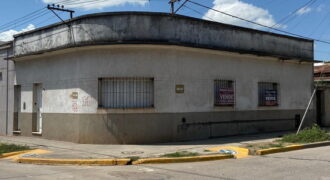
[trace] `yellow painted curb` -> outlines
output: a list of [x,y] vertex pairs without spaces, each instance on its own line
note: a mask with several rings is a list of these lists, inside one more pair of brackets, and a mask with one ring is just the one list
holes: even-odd
[[128,159],[52,159],[32,158],[24,158],[20,157],[20,158],[15,159],[16,162],[21,163],[37,164],[44,165],[98,165],[105,166],[122,165],[126,165],[132,160]]
[[187,157],[169,158],[153,158],[139,159],[135,161],[132,162],[133,165],[140,164],[147,164],[166,163],[172,163],[191,162],[205,161],[216,160],[220,160],[234,158],[234,156],[229,154],[218,154],[216,155],[207,155],[199,156]]
[[290,151],[302,149],[305,147],[302,145],[291,145],[289,146],[276,148],[272,148],[259,150],[256,151],[256,155],[263,155],[275,153]]
[[12,156],[14,156],[22,154],[28,153],[34,150],[26,150],[24,151],[19,151],[7,153],[0,154],[0,158],[6,158]]
[[21,156],[31,154],[44,154],[51,153],[51,151],[40,149],[33,149],[35,150],[30,150],[17,154],[12,155],[5,158],[6,159],[10,159],[14,160],[21,157]]
[[223,149],[224,150],[232,150],[237,153],[232,155],[236,156],[234,157],[238,159],[242,158],[245,158],[249,156],[249,149],[245,148],[230,146],[223,146],[221,147],[216,147],[207,149],[205,149],[209,151],[218,152]]

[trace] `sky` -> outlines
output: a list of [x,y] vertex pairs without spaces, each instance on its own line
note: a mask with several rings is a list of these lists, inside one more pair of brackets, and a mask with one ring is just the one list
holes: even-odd
[[[271,27],[310,38],[325,41],[329,43],[315,42],[314,46],[315,50],[314,56],[315,60],[330,61],[330,2],[329,0],[190,0],[214,9],[267,26]],[[61,21],[53,13],[45,8],[48,4],[60,4],[70,9],[75,10],[74,16],[78,16],[86,14],[102,12],[131,11],[166,12],[170,12],[169,0],[0,0],[0,41],[5,41],[12,40],[12,35],[18,33],[30,30]],[[230,24],[277,33],[281,33],[274,30],[243,21],[197,5],[188,1],[177,14]],[[68,19],[70,15],[62,12],[58,14],[64,19]],[[184,0],[176,3],[176,8],[180,6]]]

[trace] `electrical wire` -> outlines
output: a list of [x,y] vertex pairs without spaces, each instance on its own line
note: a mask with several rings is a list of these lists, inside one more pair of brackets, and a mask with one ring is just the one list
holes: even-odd
[[316,27],[316,28],[313,29],[311,33],[310,32],[308,36],[313,36],[315,32],[317,32],[318,31],[320,26],[324,23],[327,18],[328,20],[329,14],[330,16],[330,12],[329,10],[326,14],[318,24]]
[[[182,6],[202,16],[203,18],[204,14],[199,11],[196,10],[192,8],[185,5]],[[205,17],[212,21],[216,21],[216,20],[210,17],[206,16]]]
[[[318,42],[320,42],[330,44],[330,42],[317,39],[314,39],[297,34],[274,28],[252,21],[232,15],[231,14],[220,11],[217,10],[206,6],[199,3],[197,3],[193,1],[189,0],[188,2],[205,8],[210,9],[212,10],[226,15],[229,16],[240,19],[240,20],[248,22],[262,27],[273,29],[273,30],[299,37],[307,39],[314,40]],[[74,2],[73,0],[66,0],[58,2],[59,3],[69,4],[71,1],[71,4],[76,3],[74,4],[78,4],[78,2]],[[91,1],[86,1],[89,3],[97,3],[107,1],[109,0],[89,0]],[[203,14],[192,8],[185,5],[185,7],[201,15]],[[209,17],[205,17],[209,19],[210,19],[214,21],[215,20]],[[22,22],[25,23],[25,22],[26,21]],[[81,4],[80,2],[79,4]],[[25,43],[27,43],[26,41]]]
[[308,2],[304,4],[300,7],[296,9],[296,10],[292,12],[288,15],[281,19],[275,24],[270,27],[275,27],[282,23],[283,21],[283,23],[287,23],[292,20],[294,19],[289,17],[297,17],[292,15],[296,15],[296,13],[303,9],[308,7],[309,6],[313,5],[317,0],[309,0]]
[[34,21],[34,20],[46,15],[46,14],[50,13],[48,11],[44,11],[42,14],[38,14],[38,16],[32,17],[28,19],[25,19],[25,20],[18,23],[12,26],[6,27],[2,29],[0,29],[0,31],[6,31],[14,28],[19,27],[26,24],[31,22]]
[[36,15],[37,15],[45,11],[46,9],[47,8],[43,8],[39,9],[35,11],[33,11],[33,12],[21,17],[7,23],[0,25],[0,30],[8,27],[15,26],[15,24],[19,23],[20,22],[25,21],[25,20],[35,16]]
[[[100,3],[108,1],[111,1],[109,0],[95,0],[83,1],[79,1],[79,0],[75,2],[62,3],[63,5],[70,6],[74,5],[81,4],[81,6],[85,6],[87,5]],[[139,0],[138,1],[148,2],[151,0]],[[134,0],[136,1],[138,0]],[[80,7],[79,5],[78,7]]]
[[199,3],[189,0],[188,2],[204,8],[220,13],[234,18],[239,19],[246,22],[257,25],[261,27],[267,28],[283,33],[298,37],[310,40],[312,40],[323,43],[330,44],[330,42],[328,41],[323,40],[319,39],[315,39],[301,35],[294,33],[286,31],[272,27],[265,25],[249,20],[233,15],[213,8]]
[[[215,20],[210,17],[203,15],[204,14],[203,13],[197,10],[185,5],[185,8],[189,9],[194,12],[200,15],[202,15],[206,18],[210,19],[209,20],[217,22],[217,20]],[[326,55],[330,56],[330,52],[328,51],[316,50],[315,48],[314,50],[306,49],[302,48],[303,51],[312,52],[317,52],[322,54],[326,54]],[[285,45],[285,43],[282,44]]]

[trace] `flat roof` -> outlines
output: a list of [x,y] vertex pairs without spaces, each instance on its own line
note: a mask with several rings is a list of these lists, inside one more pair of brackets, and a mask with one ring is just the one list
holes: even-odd
[[166,16],[177,17],[179,18],[192,20],[212,24],[219,24],[233,28],[240,29],[238,30],[248,31],[265,34],[292,39],[305,41],[314,42],[314,41],[315,40],[298,37],[292,36],[276,33],[260,30],[244,27],[233,25],[218,22],[201,19],[183,15],[166,13],[158,12],[154,12],[134,11],[124,11],[120,12],[106,12],[90,14],[83,15],[75,17],[66,21],[52,24],[21,33],[14,35],[14,37],[18,37],[19,36],[24,35],[38,31],[47,29],[60,25],[70,22],[91,17],[103,16],[114,15],[138,15],[159,16]]
[[[66,21],[53,24],[15,35],[13,46],[15,52],[14,57],[19,57],[26,56],[64,49],[85,46],[104,45],[127,44],[143,44],[166,45],[174,45],[215,50],[239,53],[240,54],[253,54],[259,56],[265,56],[276,57],[284,60],[289,59],[312,62],[314,59],[314,40],[296,37],[243,27],[205,20],[181,15],[173,15],[168,13],[148,12],[106,12],[100,13],[83,15]],[[71,30],[67,32],[68,26]]]

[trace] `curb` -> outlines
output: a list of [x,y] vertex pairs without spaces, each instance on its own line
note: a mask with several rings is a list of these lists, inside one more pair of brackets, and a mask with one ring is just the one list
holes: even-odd
[[289,146],[277,148],[273,148],[265,149],[258,150],[256,151],[256,155],[264,155],[276,153],[283,152],[291,151],[296,150],[302,149],[305,147],[302,145],[291,145]]
[[326,146],[328,146],[330,145],[330,141],[327,141],[323,142],[319,142],[306,144],[298,145],[293,145],[280,148],[273,148],[258,150],[256,151],[256,155],[264,155],[276,153],[283,152],[291,151],[296,150],[311,148]]
[[35,150],[26,150],[24,151],[19,151],[7,153],[0,154],[0,158],[4,158],[17,155],[27,153]]
[[92,165],[107,166],[122,165],[126,165],[132,160],[128,159],[49,159],[31,158],[17,158],[15,161],[19,163],[37,164],[42,165]]
[[147,164],[166,163],[173,163],[192,162],[204,161],[219,160],[230,159],[234,158],[234,156],[230,154],[219,154],[217,155],[206,155],[190,157],[186,157],[170,158],[153,158],[139,159],[135,161],[132,162],[133,165],[142,164]]
[[312,148],[326,146],[330,146],[330,141],[326,141],[324,142],[320,142],[305,144],[303,145],[305,149],[306,148]]

